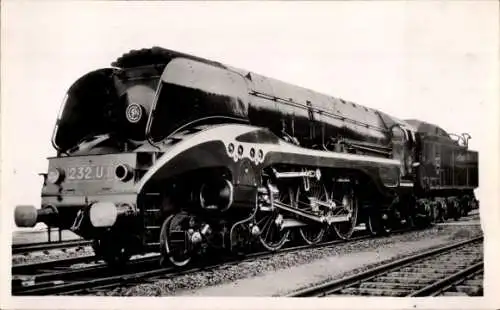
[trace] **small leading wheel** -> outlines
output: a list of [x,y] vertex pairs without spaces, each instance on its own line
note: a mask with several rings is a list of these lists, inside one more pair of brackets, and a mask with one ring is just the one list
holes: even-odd
[[334,211],[333,216],[347,216],[348,221],[342,222],[337,222],[332,224],[335,234],[341,239],[346,240],[350,239],[354,231],[354,229],[357,223],[358,209],[358,202],[352,190],[350,190],[341,197],[343,198],[339,201],[333,200],[336,204]]
[[161,264],[165,265],[166,258],[172,264],[177,267],[184,267],[191,262],[193,253],[188,240],[188,228],[189,216],[184,213],[177,213],[169,216],[163,223],[160,234]]
[[[320,211],[324,208],[318,207],[313,207],[314,204],[311,204],[311,199],[314,199],[318,201],[326,202],[328,198],[328,194],[324,185],[323,185],[317,180],[312,181],[311,179],[310,184],[309,191],[305,191],[301,192],[301,186],[298,187],[296,194],[296,207],[301,210],[310,213],[315,213],[319,215],[324,215],[324,212]],[[324,224],[310,224],[304,227],[300,227],[298,230],[301,237],[307,244],[316,244],[322,241],[326,229]]]
[[92,244],[92,247],[97,257],[101,258],[111,267],[117,267],[122,266],[127,263],[131,256],[130,251],[124,246],[122,242],[115,240],[110,236],[105,236],[94,240]]
[[[271,251],[279,250],[287,241],[291,230],[282,228],[283,217],[279,212],[278,208],[268,210],[263,210],[259,209],[255,217],[256,224],[260,231],[259,240],[263,247]],[[274,200],[289,205],[291,202],[292,192],[291,188],[285,188],[279,192],[279,197]]]

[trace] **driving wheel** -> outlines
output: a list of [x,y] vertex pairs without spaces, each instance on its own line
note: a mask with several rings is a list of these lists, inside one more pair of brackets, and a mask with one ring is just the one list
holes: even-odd
[[[281,248],[287,241],[290,233],[290,229],[283,229],[282,224],[284,220],[283,215],[279,212],[279,208],[264,209],[259,209],[255,217],[255,223],[260,231],[259,240],[262,246],[268,250],[275,251]],[[279,203],[290,205],[292,200],[292,192],[291,188],[287,187],[280,190],[278,196],[273,199]]]
[[[328,194],[324,185],[318,180],[314,179],[309,182],[309,190],[305,191],[300,185],[297,189],[295,207],[306,212],[315,214],[321,217],[325,213],[322,207],[316,206],[311,201],[313,200],[327,202]],[[316,244],[322,241],[326,228],[324,224],[312,223],[303,227],[299,227],[299,233],[302,239],[308,244]]]

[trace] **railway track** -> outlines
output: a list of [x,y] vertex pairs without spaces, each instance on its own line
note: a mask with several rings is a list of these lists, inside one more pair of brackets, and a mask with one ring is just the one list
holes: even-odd
[[32,252],[39,251],[43,251],[57,249],[64,249],[76,247],[83,247],[91,245],[91,241],[87,240],[69,240],[71,241],[51,242],[34,243],[22,244],[12,244],[12,254],[26,254]]
[[[249,254],[243,258],[225,258],[216,262],[206,264],[181,271],[175,268],[158,268],[159,254],[154,254],[148,257],[134,259],[121,269],[112,270],[103,261],[97,261],[95,256],[85,256],[38,263],[16,265],[12,267],[12,295],[19,295],[78,294],[76,293],[88,294],[106,290],[114,287],[148,281],[153,281],[158,278],[166,278],[216,267],[226,264],[236,263],[282,253],[320,247],[334,246],[342,243],[359,241],[374,237],[367,235],[364,230],[358,230],[350,241],[337,240],[331,241],[315,245],[303,245],[295,246],[291,245],[277,252],[262,252]],[[403,229],[391,232],[391,236],[411,231],[416,231],[416,229]],[[74,266],[78,264],[89,264],[86,266]]]
[[81,264],[90,263],[96,261],[96,257],[93,255],[88,255],[86,256],[81,256],[69,258],[52,260],[36,263],[31,263],[19,264],[13,265],[11,269],[13,277],[17,275],[23,275],[27,276],[31,275],[34,276],[39,273],[49,270],[56,269],[60,270],[65,268],[69,268],[77,264]]
[[482,296],[483,256],[483,248],[482,244],[483,236],[471,239],[445,246],[407,257],[379,266],[343,279],[332,281],[289,294],[288,297],[328,297],[345,295],[414,297],[431,296]]
[[165,279],[171,277],[192,273],[203,270],[212,269],[224,265],[257,259],[279,254],[313,248],[333,246],[344,243],[365,240],[373,237],[360,232],[360,235],[348,241],[336,240],[314,245],[306,245],[290,246],[276,252],[264,252],[252,253],[242,257],[225,257],[215,262],[210,262],[183,270],[176,268],[158,268],[159,255],[134,260],[130,262],[122,269],[112,269],[103,263],[81,268],[71,268],[71,265],[59,266],[60,265],[43,266],[38,269],[34,266],[30,266],[29,272],[24,271],[22,266],[13,273],[12,294],[21,296],[32,295],[73,294],[91,294],[119,286],[135,284],[139,282],[154,281],[159,278]]
[[126,269],[115,269],[109,268],[103,261],[96,261],[95,257],[83,260],[78,263],[88,264],[87,266],[72,268],[76,264],[53,265],[52,268],[38,269],[33,266],[31,271],[21,270],[22,274],[18,273],[13,275],[12,286],[12,291],[13,295],[39,295],[56,294],[61,292],[82,290],[100,284],[110,284],[111,280],[128,274],[139,273],[149,269],[157,269],[159,255],[149,256],[150,257],[139,258],[131,261],[126,265]]

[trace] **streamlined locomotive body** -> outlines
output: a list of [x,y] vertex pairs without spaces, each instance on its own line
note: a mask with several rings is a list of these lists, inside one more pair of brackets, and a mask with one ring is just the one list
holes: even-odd
[[257,244],[274,251],[295,237],[312,244],[330,237],[350,238],[356,225],[363,222],[372,234],[387,233],[397,225],[425,225],[451,213],[456,216],[477,205],[473,191],[478,185],[477,153],[467,149],[468,136],[460,136],[457,142],[438,127],[417,121],[402,121],[379,111],[216,62],[160,48],[128,52],[110,67],[90,72],[74,83],[68,91],[54,130],[52,141],[58,156],[49,159],[49,165],[42,191],[42,208],[38,210],[31,206],[17,206],[14,217],[18,226],[32,226],[39,222],[71,230],[85,238],[94,240],[95,252],[112,264],[126,261],[131,254],[160,249],[165,261],[183,267],[201,253],[220,250],[247,251]]

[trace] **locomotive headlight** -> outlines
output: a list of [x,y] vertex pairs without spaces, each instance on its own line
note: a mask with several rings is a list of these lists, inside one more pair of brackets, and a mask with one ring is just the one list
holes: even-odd
[[48,172],[47,177],[47,181],[52,184],[57,184],[61,182],[63,180],[64,176],[64,171],[59,169],[60,168],[56,168]]
[[136,103],[132,103],[126,107],[126,116],[127,120],[131,123],[137,123],[142,119],[143,111],[142,107],[138,104]]
[[116,204],[112,202],[97,202],[92,204],[89,211],[89,215],[90,221],[94,227],[112,227],[118,220],[137,215],[136,211],[133,205],[126,203]]
[[115,204],[110,202],[98,202],[93,204],[90,208],[89,215],[91,223],[95,227],[110,227],[114,225],[117,219],[118,215],[118,210]]

